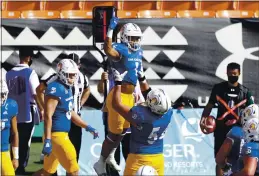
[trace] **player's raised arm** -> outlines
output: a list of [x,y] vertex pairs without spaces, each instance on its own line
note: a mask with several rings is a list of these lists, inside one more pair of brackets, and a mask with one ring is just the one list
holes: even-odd
[[146,80],[146,78],[144,74],[143,69],[142,69],[137,73],[138,75],[138,79],[139,81],[142,94],[145,99],[147,98],[147,94],[151,91],[151,88]]
[[113,17],[110,21],[109,29],[108,30],[106,39],[104,45],[104,50],[107,55],[111,57],[112,57],[112,59],[116,61],[120,60],[120,54],[114,49],[112,45],[112,41],[113,31],[117,25],[118,21],[118,18],[117,17]]
[[130,110],[131,108],[127,106],[122,104],[121,101],[121,86],[122,80],[125,75],[128,72],[124,72],[121,76],[120,74],[117,70],[113,69],[112,70],[114,76],[115,84],[113,98],[113,108],[122,116],[129,122],[134,126],[137,126],[136,122],[132,119],[132,114]]

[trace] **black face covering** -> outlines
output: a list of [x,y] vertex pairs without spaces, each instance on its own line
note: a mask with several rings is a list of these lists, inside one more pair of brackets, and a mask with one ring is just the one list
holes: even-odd
[[228,81],[232,84],[236,83],[238,80],[239,76],[228,76]]

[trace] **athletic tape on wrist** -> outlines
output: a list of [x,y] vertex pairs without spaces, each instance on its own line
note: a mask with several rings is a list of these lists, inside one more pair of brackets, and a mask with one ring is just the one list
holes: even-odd
[[108,29],[107,36],[108,38],[112,38],[113,36],[113,30],[112,29]]
[[19,148],[17,147],[12,147],[13,157],[15,159],[19,159]]

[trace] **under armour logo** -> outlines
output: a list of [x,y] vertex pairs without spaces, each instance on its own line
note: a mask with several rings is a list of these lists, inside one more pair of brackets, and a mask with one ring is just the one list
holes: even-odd
[[259,47],[247,48],[246,50],[243,45],[242,28],[242,23],[238,23],[226,27],[217,31],[215,34],[217,39],[221,46],[231,53],[233,53],[232,54],[223,60],[219,65],[216,71],[216,76],[225,80],[227,80],[227,75],[225,74],[227,65],[232,62],[236,62],[236,63],[240,64],[241,70],[241,74],[239,80],[239,81],[242,85],[243,81],[242,71],[243,69],[243,63],[245,59],[258,60],[259,60],[259,57],[251,54],[257,51],[259,51]]

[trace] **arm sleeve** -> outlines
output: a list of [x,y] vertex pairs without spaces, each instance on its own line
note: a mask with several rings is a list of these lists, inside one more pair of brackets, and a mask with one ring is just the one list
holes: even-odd
[[228,137],[231,141],[232,139],[232,145],[235,141],[239,140],[242,134],[241,133],[241,129],[238,127],[233,127],[227,134],[227,139]]
[[214,105],[217,101],[216,97],[217,93],[217,90],[216,85],[215,85],[212,90],[209,101],[209,103]]
[[121,46],[123,45],[119,43],[116,43],[112,44],[113,49],[114,49],[121,55],[119,56],[123,56],[125,52],[125,48],[124,50],[125,47]]
[[30,87],[32,95],[36,95],[36,88],[39,86],[40,82],[39,84],[39,79],[37,74],[34,69],[31,74],[29,79]]

